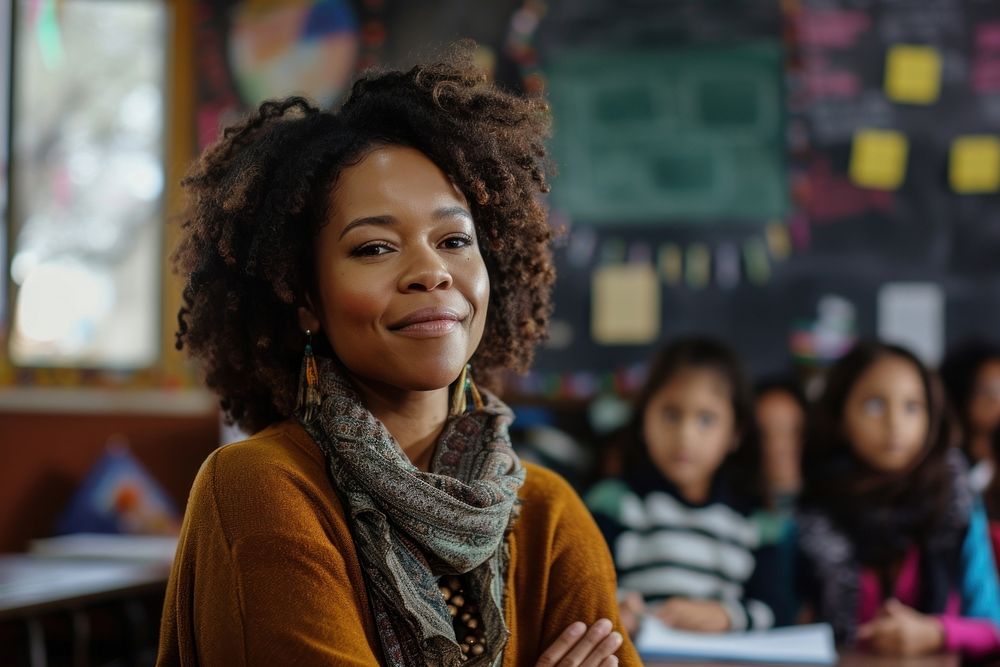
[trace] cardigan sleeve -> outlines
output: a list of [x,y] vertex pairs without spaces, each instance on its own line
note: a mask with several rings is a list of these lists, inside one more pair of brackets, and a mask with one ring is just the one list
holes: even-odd
[[[581,621],[589,625],[602,618],[608,618],[625,639],[617,654],[621,666],[640,666],[641,662],[627,634],[621,626],[618,607],[615,569],[605,541],[593,518],[573,489],[555,473],[533,466],[528,470],[535,478],[524,500],[525,511],[532,515],[523,517],[532,527],[532,534],[528,535],[543,562],[538,562],[529,579],[522,579],[519,595],[526,595],[540,587],[542,625],[535,660],[572,622]],[[541,556],[542,544],[547,553]]]
[[365,628],[368,622],[366,600],[351,584],[350,560],[344,557],[324,520],[320,499],[314,498],[306,480],[254,458],[252,449],[227,452],[225,447],[207,459],[193,486],[165,603],[157,666],[247,666],[289,664],[375,665],[378,661]]

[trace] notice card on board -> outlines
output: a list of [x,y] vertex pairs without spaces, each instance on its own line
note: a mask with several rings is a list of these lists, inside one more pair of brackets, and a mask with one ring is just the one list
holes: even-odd
[[643,620],[641,629],[636,638],[635,645],[643,660],[664,659],[736,660],[742,662],[783,663],[827,665],[835,664],[837,659],[832,629],[828,624],[805,625],[761,631],[710,634],[678,631],[668,627],[654,617],[648,617]]
[[939,363],[943,357],[945,338],[945,297],[942,287],[935,283],[911,282],[883,284],[878,293],[878,335],[881,340],[901,345],[911,350],[925,363],[933,367]]
[[660,287],[656,271],[650,263],[629,263],[603,266],[595,270],[592,279],[592,319],[591,326],[593,339],[598,343],[606,345],[647,344],[656,340],[660,332]]

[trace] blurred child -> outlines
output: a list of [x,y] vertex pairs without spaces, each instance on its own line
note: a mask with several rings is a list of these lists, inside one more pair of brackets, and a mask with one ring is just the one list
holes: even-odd
[[769,628],[775,619],[769,605],[746,594],[756,565],[754,552],[759,535],[745,514],[739,511],[722,469],[752,425],[750,397],[739,362],[731,351],[716,341],[689,338],[669,345],[658,357],[637,400],[624,449],[624,477],[599,483],[588,495],[588,503],[611,548],[624,600],[622,608],[634,631],[640,613],[651,613],[676,629],[709,632]]
[[952,445],[942,390],[928,371],[911,352],[893,345],[862,342],[831,368],[824,393],[809,418],[804,463],[804,485],[797,519],[801,557],[799,573],[805,598],[818,619],[832,623],[839,642],[862,641],[876,652],[897,655],[921,655],[947,650],[970,656],[983,656],[1000,649],[1000,597],[984,512],[969,488],[963,456]]
[[774,378],[761,381],[755,388],[754,412],[756,427],[756,438],[745,438],[745,444],[733,459],[739,470],[737,479],[746,493],[759,507],[750,517],[761,537],[758,552],[758,576],[769,582],[768,600],[778,625],[794,623],[800,610],[794,583],[797,551],[794,512],[801,487],[801,462],[807,407],[805,395],[793,379]]
[[755,390],[755,414],[760,452],[762,493],[767,507],[771,509],[791,509],[801,488],[801,458],[807,407],[805,396],[794,381],[783,379],[772,379],[759,383]]
[[1000,346],[986,341],[972,340],[958,346],[949,352],[941,367],[941,374],[950,402],[959,420],[962,448],[972,465],[971,477],[973,488],[981,492],[992,480],[995,460],[991,443],[991,435],[1000,425]]

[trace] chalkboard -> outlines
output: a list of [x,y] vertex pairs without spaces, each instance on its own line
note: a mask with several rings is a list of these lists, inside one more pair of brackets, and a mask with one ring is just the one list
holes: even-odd
[[665,219],[685,218],[707,221],[726,219],[757,221],[785,215],[788,207],[784,154],[781,48],[775,42],[721,48],[681,48],[670,50],[569,51],[552,55],[548,66],[549,94],[557,125],[551,152],[560,166],[559,186],[553,193],[553,203],[582,224],[620,224],[624,221],[660,223]]
[[[795,337],[824,318],[819,312],[833,301],[846,305],[853,333],[871,337],[879,331],[879,291],[890,282],[936,283],[944,295],[944,340],[949,344],[974,334],[1000,338],[1000,194],[988,185],[990,165],[972,170],[970,192],[957,192],[952,162],[959,138],[978,137],[989,158],[990,140],[1000,137],[1000,3],[987,0],[823,0],[728,2],[552,2],[536,33],[539,58],[551,92],[558,134],[552,149],[567,181],[554,180],[553,219],[569,229],[557,251],[558,279],[552,344],[540,352],[524,390],[585,394],[604,384],[609,372],[638,368],[658,342],[682,333],[703,332],[724,338],[738,350],[756,375],[786,369]],[[635,184],[653,155],[670,155],[671,139],[679,139],[676,160],[685,160],[684,137],[650,131],[659,122],[651,98],[676,92],[684,61],[701,63],[731,59],[742,50],[780,54],[781,70],[776,85],[759,78],[749,91],[772,87],[782,113],[778,151],[767,152],[771,134],[758,143],[758,157],[738,162],[738,180],[774,183],[775,163],[781,171],[780,196],[761,190],[726,201],[714,196],[709,168],[690,161],[690,171],[660,180],[660,191],[644,192]],[[640,345],[599,345],[591,339],[591,280],[597,267],[624,262],[652,262],[662,279],[659,307],[663,324],[657,341]],[[617,143],[635,153],[636,164],[622,167],[620,183],[605,192],[598,180],[586,192],[588,162]],[[675,249],[685,261],[693,244],[708,249],[711,278],[705,286],[692,285],[683,271],[676,277],[658,259]],[[574,100],[569,85],[586,76],[587,63],[593,65],[589,91]],[[609,79],[605,72],[628,61],[635,64],[631,78]],[[608,120],[597,132],[581,135],[581,117]],[[651,138],[644,144],[628,134],[637,122]],[[784,241],[768,236],[775,224],[785,231]],[[613,90],[618,84],[619,98],[593,93]],[[654,88],[655,70],[664,73],[664,80]],[[617,121],[623,128],[619,138],[610,132]],[[737,277],[730,275],[733,257],[739,266]],[[696,201],[700,187],[707,200]],[[639,66],[641,52],[650,58]]]

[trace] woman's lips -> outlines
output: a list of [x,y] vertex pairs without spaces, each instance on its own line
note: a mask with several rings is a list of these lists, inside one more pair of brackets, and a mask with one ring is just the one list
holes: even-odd
[[392,330],[396,333],[413,337],[422,338],[427,338],[445,335],[455,330],[459,325],[459,321],[452,319],[442,319],[418,322],[399,328]]
[[464,318],[456,311],[450,308],[438,307],[432,307],[414,311],[389,326],[390,330],[396,333],[413,337],[426,338],[441,336],[450,333],[456,329]]

